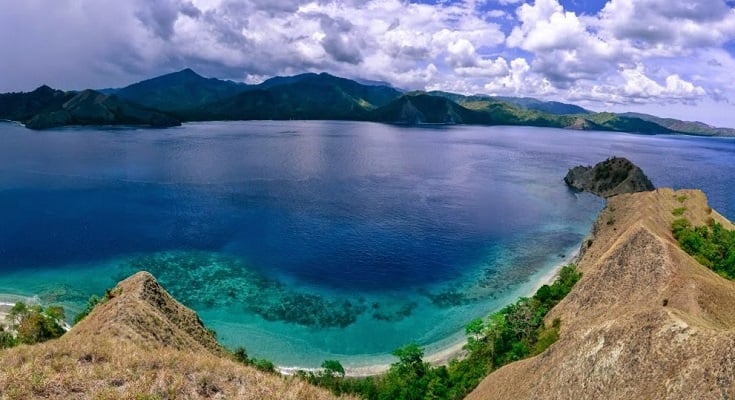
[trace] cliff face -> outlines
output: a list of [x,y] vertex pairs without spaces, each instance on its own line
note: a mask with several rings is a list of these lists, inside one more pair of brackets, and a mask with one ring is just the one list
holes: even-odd
[[618,157],[614,157],[597,164],[593,167],[578,166],[570,169],[564,179],[566,184],[578,190],[590,192],[599,196],[607,198],[622,193],[631,193],[654,190],[654,186],[641,169],[625,158]]
[[735,397],[735,284],[710,271],[680,249],[671,233],[672,209],[686,207],[684,216],[698,226],[711,218],[732,230],[732,224],[707,206],[703,192],[660,189],[655,191],[621,195],[612,197],[593,228],[593,235],[583,252],[579,264],[583,277],[568,296],[549,313],[547,323],[558,317],[562,322],[559,340],[540,356],[511,364],[496,371],[484,380],[467,399],[723,399]]
[[298,380],[267,374],[230,360],[212,335],[208,332],[194,312],[177,302],[146,272],[140,272],[118,284],[109,300],[97,306],[87,317],[59,339],[32,346],[22,346],[0,352],[0,399],[17,399],[42,398],[58,399],[143,398],[324,399],[334,398],[329,393]]

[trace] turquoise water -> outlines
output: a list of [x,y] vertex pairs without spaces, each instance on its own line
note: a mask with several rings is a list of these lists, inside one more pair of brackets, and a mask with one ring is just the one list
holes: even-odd
[[268,358],[282,365],[317,366],[325,359],[340,359],[346,367],[391,362],[390,351],[413,340],[433,351],[454,343],[466,323],[532,291],[542,277],[576,250],[604,203],[591,195],[570,192],[561,181],[568,168],[578,164],[591,164],[613,155],[626,156],[642,167],[657,186],[702,187],[714,207],[732,219],[735,201],[729,172],[735,164],[735,140],[634,135],[516,127],[399,127],[366,122],[277,122],[198,123],[167,130],[83,128],[36,132],[11,124],[0,124],[0,300],[10,295],[36,296],[42,303],[62,304],[72,313],[81,309],[91,294],[99,294],[119,280],[140,269],[150,270],[177,299],[196,310],[226,346],[245,346],[252,356]]

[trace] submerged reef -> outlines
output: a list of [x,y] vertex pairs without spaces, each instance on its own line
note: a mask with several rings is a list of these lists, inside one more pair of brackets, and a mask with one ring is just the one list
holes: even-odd
[[274,278],[268,276],[249,266],[237,257],[220,253],[200,251],[169,251],[136,256],[120,264],[118,274],[123,277],[144,269],[156,276],[172,295],[188,306],[195,308],[241,308],[245,312],[256,314],[268,321],[281,321],[305,326],[323,328],[343,328],[352,324],[370,309],[372,319],[395,322],[409,316],[417,305],[413,303],[399,304],[375,303],[369,306],[364,298],[353,299],[347,296],[325,296],[317,292],[291,288]]
[[[564,248],[571,247],[580,242],[584,238],[581,234],[565,230],[552,230],[545,232],[537,233],[531,238],[519,238],[512,246],[492,252],[492,256],[484,261],[484,265],[473,279],[460,282],[444,288],[419,291],[437,308],[448,308],[469,305],[488,298],[496,299],[502,296],[515,285],[527,283],[534,274],[538,273],[541,266],[549,262],[549,254],[539,249],[549,248],[551,242],[559,244]],[[565,258],[565,254],[559,254],[560,262]],[[530,240],[537,246],[528,246]]]

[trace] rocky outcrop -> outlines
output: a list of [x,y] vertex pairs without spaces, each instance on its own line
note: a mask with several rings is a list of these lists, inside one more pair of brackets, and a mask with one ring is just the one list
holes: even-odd
[[712,219],[733,230],[733,225],[709,207],[703,192],[660,189],[655,191],[615,196],[611,198],[593,228],[593,235],[586,244],[578,265],[584,275],[568,296],[548,314],[547,324],[559,317],[561,328],[559,340],[543,353],[535,357],[507,365],[488,376],[467,399],[485,399],[732,399],[735,395],[735,283],[721,277],[703,266],[679,248],[671,233],[672,210],[686,208],[684,216],[698,226]]
[[69,125],[118,125],[122,124],[137,125],[147,125],[153,127],[168,127],[181,125],[179,121],[163,113],[146,109],[113,96],[104,94],[91,90],[86,90],[79,93],[64,103],[60,109],[36,114],[24,125],[31,129],[45,129]]
[[624,193],[631,193],[654,190],[655,188],[651,181],[643,172],[640,168],[625,158],[619,157],[613,157],[597,164],[593,167],[589,166],[578,166],[570,169],[564,179],[565,183],[576,190],[587,191],[605,198]]
[[90,399],[107,398],[183,398],[190,399],[207,398],[230,399],[335,399],[328,391],[311,386],[302,380],[265,373],[232,360],[216,341],[213,333],[207,330],[195,313],[172,298],[148,272],[140,272],[121,282],[107,294],[108,300],[101,303],[85,318],[59,339],[32,346],[22,346],[0,351],[0,398]]

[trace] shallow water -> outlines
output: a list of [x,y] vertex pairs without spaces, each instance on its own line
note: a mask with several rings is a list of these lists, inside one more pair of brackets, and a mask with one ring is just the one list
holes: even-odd
[[368,122],[277,122],[198,123],[167,130],[83,128],[36,132],[11,124],[0,125],[0,293],[32,296],[79,311],[88,298],[138,269],[151,270],[175,297],[196,310],[227,346],[245,345],[251,355],[268,358],[282,365],[317,366],[326,358],[338,358],[347,366],[392,361],[388,353],[411,340],[435,348],[452,342],[465,324],[529,292],[546,272],[577,247],[604,203],[591,195],[571,193],[561,181],[568,168],[578,164],[591,164],[613,155],[626,156],[643,168],[657,186],[702,187],[716,210],[735,218],[735,192],[729,172],[735,164],[735,140],[637,135],[516,127],[398,127]]

